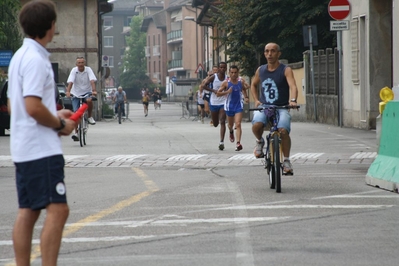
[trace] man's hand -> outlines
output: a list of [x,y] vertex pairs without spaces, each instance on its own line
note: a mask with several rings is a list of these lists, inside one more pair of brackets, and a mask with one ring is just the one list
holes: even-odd
[[259,100],[256,100],[255,103],[255,107],[257,107],[262,104]]
[[95,96],[97,95],[97,91],[92,91],[92,95]]
[[66,136],[70,135],[80,121],[81,120],[77,121],[76,122],[68,118],[73,114],[73,112],[67,109],[62,109],[57,112],[58,117],[59,117],[65,120],[65,127],[61,130],[58,133],[59,136]]
[[66,93],[66,97],[70,98],[71,96],[70,91],[67,91]]

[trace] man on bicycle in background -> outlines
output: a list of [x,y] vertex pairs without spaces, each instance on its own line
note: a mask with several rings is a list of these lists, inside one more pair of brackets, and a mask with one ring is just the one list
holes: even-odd
[[119,103],[121,107],[121,112],[123,117],[125,117],[125,112],[124,103],[126,103],[127,102],[126,93],[121,86],[119,86],[117,91],[114,95],[112,100],[115,102],[115,114],[118,114],[118,107]]
[[[259,67],[256,72],[251,85],[251,91],[255,103],[255,107],[271,105],[282,106],[286,105],[297,106],[297,101],[298,91],[294,77],[293,72],[291,68],[279,62],[279,58],[281,54],[280,47],[277,43],[268,43],[265,47],[264,54],[268,64]],[[283,174],[293,175],[293,169],[290,160],[291,139],[289,135],[291,128],[291,116],[287,109],[278,109],[279,116],[278,129],[281,135],[282,151],[284,156],[283,169]],[[252,131],[256,138],[256,146],[254,152],[255,157],[260,158],[264,157],[263,148],[265,142],[262,136],[264,129],[268,122],[264,112],[255,112],[252,121]],[[259,86],[261,88],[260,97],[258,91]]]
[[[77,57],[76,62],[76,66],[71,71],[67,81],[68,84],[66,94],[67,97],[71,97],[71,92],[74,96],[72,99],[72,104],[74,113],[79,107],[80,101],[79,96],[84,96],[82,95],[89,94],[84,100],[88,105],[88,123],[93,125],[96,123],[92,116],[93,103],[92,102],[91,95],[97,95],[95,82],[97,81],[96,77],[93,72],[91,68],[85,65],[85,61],[84,57]],[[74,133],[71,138],[75,141],[79,141],[77,134],[77,126]]]

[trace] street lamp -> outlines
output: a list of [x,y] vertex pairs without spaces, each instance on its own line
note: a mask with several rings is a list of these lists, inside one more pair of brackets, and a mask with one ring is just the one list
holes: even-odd
[[[196,23],[196,68],[198,68],[198,27],[197,22],[194,17],[188,16],[187,16],[183,19],[187,20],[192,21]],[[198,78],[198,71],[197,73],[197,80]],[[197,14],[197,10],[196,8],[196,12]]]

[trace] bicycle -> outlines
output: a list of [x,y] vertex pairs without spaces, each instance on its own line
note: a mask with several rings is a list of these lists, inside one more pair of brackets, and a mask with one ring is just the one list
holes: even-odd
[[283,168],[282,164],[283,160],[283,157],[280,132],[279,132],[277,127],[279,120],[278,109],[298,109],[300,106],[292,106],[288,105],[284,106],[279,106],[269,105],[264,107],[256,108],[249,109],[249,111],[263,111],[268,119],[268,125],[265,126],[264,130],[269,132],[266,137],[266,148],[264,154],[265,159],[263,163],[269,177],[269,184],[271,189],[276,189],[277,194],[281,192],[281,176],[283,173]]
[[[81,148],[82,147],[85,145],[86,145],[87,134],[89,125],[88,120],[88,116],[87,109],[84,114],[80,120],[80,122],[78,126],[78,135],[80,143]],[[81,105],[85,102],[84,99],[89,96],[89,94],[85,94],[85,95],[78,96],[74,96],[74,97],[79,98],[80,101],[79,106],[83,106]],[[92,101],[96,101],[98,99],[96,97],[92,96],[90,96],[92,100]]]
[[[116,103],[118,107],[117,108],[117,116],[119,124],[121,124],[122,118],[122,106],[120,105],[124,104],[124,101],[117,101]],[[124,118],[123,121],[125,120]]]

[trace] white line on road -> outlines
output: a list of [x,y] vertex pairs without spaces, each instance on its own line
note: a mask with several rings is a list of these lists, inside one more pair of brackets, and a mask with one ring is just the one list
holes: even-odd
[[173,156],[167,159],[167,161],[182,161],[197,160],[201,158],[202,157],[207,156],[207,154],[193,154],[191,155],[179,155]]
[[216,209],[219,210],[230,210],[244,208],[253,210],[256,209],[368,209],[389,208],[396,206],[394,205],[271,205],[255,206],[251,206],[245,205],[247,206],[237,206],[222,208]]
[[355,159],[372,158],[376,158],[377,154],[377,152],[358,152],[354,154],[349,158],[351,159]]
[[133,161],[133,160],[147,155],[143,154],[139,154],[141,155],[117,155],[105,158],[106,161],[122,161],[129,162]]
[[323,155],[325,153],[298,153],[291,156],[292,161],[294,159],[304,159],[317,158]]

